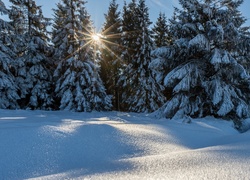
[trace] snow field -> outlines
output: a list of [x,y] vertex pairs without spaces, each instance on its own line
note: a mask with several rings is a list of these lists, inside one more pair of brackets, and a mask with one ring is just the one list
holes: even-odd
[[233,128],[231,122],[219,120],[209,117],[203,119],[193,120],[190,124],[164,119],[156,120],[144,114],[123,113],[115,112],[76,113],[63,111],[54,112],[38,111],[26,111],[18,110],[14,111],[6,110],[0,110],[0,179],[98,179],[248,179],[250,176],[250,145],[249,140],[250,132],[240,134]]

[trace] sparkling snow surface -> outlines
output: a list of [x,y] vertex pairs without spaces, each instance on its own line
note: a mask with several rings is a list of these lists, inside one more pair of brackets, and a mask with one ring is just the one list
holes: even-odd
[[190,125],[180,121],[162,119],[160,120],[152,119],[144,114],[122,113],[116,112],[96,113],[77,113],[61,111],[57,112],[35,111],[18,111],[0,110],[0,179],[79,179],[92,180],[123,179],[176,179],[249,179],[250,175],[250,131],[242,134],[233,129],[231,122],[216,120],[210,117],[193,121]]

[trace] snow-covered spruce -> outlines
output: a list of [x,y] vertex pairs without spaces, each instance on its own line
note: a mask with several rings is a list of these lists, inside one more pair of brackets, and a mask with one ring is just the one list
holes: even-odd
[[94,54],[93,49],[88,41],[92,31],[92,27],[90,18],[84,6],[86,2],[81,0],[64,0],[57,4],[57,9],[55,9],[55,22],[53,30],[53,41],[55,45],[55,58],[57,58],[58,65],[54,73],[54,77],[56,82],[55,87],[55,93],[59,102],[58,108],[67,110],[76,111],[108,110],[112,107],[111,98],[106,94],[104,86],[98,74],[98,68]]
[[49,109],[52,103],[51,92],[52,79],[51,79],[49,54],[50,50],[48,43],[49,39],[48,37],[48,33],[46,29],[49,24],[49,19],[45,18],[43,15],[41,7],[36,5],[35,1],[31,0],[32,1],[27,2],[23,0],[22,1],[10,0],[13,4],[10,15],[10,20],[14,27],[15,40],[14,45],[17,56],[15,60],[15,81],[18,86],[20,90],[20,95],[21,99],[20,104],[21,108],[42,109]]
[[153,35],[154,45],[157,47],[161,47],[169,45],[171,42],[169,30],[169,27],[167,23],[167,19],[165,14],[164,13],[160,13],[158,18],[152,30],[153,31]]
[[126,105],[127,103],[127,110],[135,112],[149,112],[154,111],[160,107],[164,101],[164,96],[162,95],[160,86],[156,83],[153,77],[152,72],[149,68],[149,64],[151,60],[151,52],[153,44],[151,37],[151,33],[149,27],[151,23],[149,19],[148,8],[145,4],[145,0],[141,0],[137,3],[133,0],[128,6],[124,6],[123,21],[123,46],[126,48],[123,54],[123,58],[126,63],[126,67],[123,72],[120,78],[120,82],[124,88],[124,92],[122,98]]
[[121,54],[122,50],[121,45],[121,25],[122,25],[121,21],[119,8],[117,3],[116,0],[112,0],[110,3],[109,8],[107,14],[105,14],[105,22],[102,29],[102,34],[104,37],[101,41],[101,48],[100,75],[107,90],[107,93],[112,95],[113,105],[113,109],[116,110],[121,110],[120,103],[121,105],[121,93],[122,89],[123,88],[118,85],[118,80],[121,73]]
[[54,75],[57,80],[55,92],[60,99],[60,109],[75,111],[85,111],[99,110],[97,111],[104,110],[110,110],[111,106],[112,106],[110,97],[106,95],[104,87],[100,78],[97,73],[98,73],[96,68],[94,64],[90,60],[86,60],[82,61],[74,57],[72,57],[59,63]]
[[[14,59],[16,55],[15,52],[11,49],[10,45],[13,44],[11,37],[11,32],[13,31],[13,27],[7,22],[0,18],[0,32],[1,30],[0,39],[0,107],[1,109],[5,109],[9,108],[11,109],[15,109],[19,107],[17,101],[19,98],[17,91],[18,91],[18,87],[16,86],[14,77],[11,71],[10,67],[12,67],[14,62],[13,57]],[[0,0],[0,14],[8,14],[8,11],[5,6],[3,2]]]
[[[164,107],[163,116],[170,118],[181,118],[187,115],[193,117],[202,117],[210,115],[231,119],[235,122],[237,128],[240,128],[242,119],[249,117],[249,75],[245,68],[250,62],[246,63],[246,59],[249,58],[249,42],[249,37],[245,28],[241,28],[245,20],[241,15],[238,9],[242,2],[241,0],[235,1],[222,1],[215,3],[213,1],[179,0],[183,10],[177,9],[175,11],[176,16],[171,21],[170,31],[174,36],[174,40],[173,45],[166,48],[162,51],[158,50],[155,52],[155,56],[165,58],[166,69],[172,69],[165,77],[164,83],[166,88],[171,89],[172,98],[167,101]],[[157,63],[157,59],[152,62]]]

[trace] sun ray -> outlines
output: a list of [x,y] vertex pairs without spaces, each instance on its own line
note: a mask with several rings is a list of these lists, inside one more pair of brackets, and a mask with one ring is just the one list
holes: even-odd
[[[96,45],[98,39],[98,42],[102,37],[102,35],[97,33],[91,29],[92,30],[83,27],[83,29],[87,32],[79,31],[75,32],[75,40],[72,42],[78,42],[82,40],[85,41],[85,44],[77,49],[66,57],[63,59],[65,60],[70,58],[75,55],[81,50],[86,47],[89,47],[85,50],[87,50],[87,53],[91,48],[91,46],[94,48],[96,48],[96,46],[93,46],[91,45]],[[85,37],[81,37],[81,35],[82,35]],[[80,35],[78,34],[82,34]]]
[[73,56],[82,49],[92,43],[94,42],[89,41],[88,42],[76,50],[66,57],[63,59],[66,60],[72,57]]
[[79,33],[86,36],[90,36],[90,34],[85,32],[77,32]]
[[[136,30],[134,31],[126,31],[121,33],[111,34],[106,34],[105,37],[108,38],[112,39],[115,38],[113,39],[121,37],[122,34],[125,34],[138,32],[141,30]],[[117,37],[116,38],[116,36],[117,36]]]
[[110,39],[117,39],[121,38],[124,33],[127,34],[138,32],[138,30],[134,31],[128,31],[120,33],[112,34],[108,34],[108,30],[109,31],[117,24],[114,24],[112,25],[102,33],[98,33],[94,30],[95,29],[82,27],[83,31],[78,31],[74,34],[76,34],[76,38],[74,41],[76,42],[85,41],[84,45],[80,47],[72,53],[65,58],[66,59],[67,59],[73,56],[83,49],[83,48],[87,48],[85,52],[89,52],[91,49],[96,53],[97,50],[101,50],[101,48],[105,49],[109,52],[113,54],[119,61],[123,61],[121,56],[112,51],[111,47],[108,46],[111,45],[119,47],[122,49],[132,50],[134,49],[129,48],[117,43],[111,41],[113,40]]
[[122,33],[118,33],[114,34],[110,34],[104,36],[107,38],[112,39],[116,39],[121,38]]
[[84,35],[90,36],[88,35],[93,34],[94,31],[93,28],[89,29],[90,28],[86,28],[82,26],[81,26],[86,32],[87,30],[87,33],[83,32],[79,32],[82,33]]
[[101,40],[109,44],[119,46],[117,47],[126,48],[130,50],[134,50],[133,49],[126,47],[123,46],[119,44],[112,42],[111,42],[107,40],[103,39]]
[[120,57],[112,51],[109,47],[104,44],[102,45],[111,53],[121,62],[123,61],[121,57]]
[[118,22],[115,23],[102,32],[102,35],[103,33],[106,37],[106,34],[109,30],[110,32],[110,28],[111,29],[116,25],[117,25]]

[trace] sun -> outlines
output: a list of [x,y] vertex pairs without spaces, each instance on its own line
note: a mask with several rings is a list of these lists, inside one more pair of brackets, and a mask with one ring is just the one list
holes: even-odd
[[94,33],[94,35],[93,33],[91,37],[92,39],[92,40],[96,42],[100,42],[101,38],[101,35],[99,34]]
[[[87,48],[87,50],[93,48],[93,49],[95,53],[101,49],[98,48],[105,49],[114,55],[118,60],[122,61],[119,55],[115,54],[110,47],[110,45],[115,46],[124,47],[114,42],[107,40],[110,39],[116,39],[121,37],[121,33],[106,35],[103,34],[108,34],[109,29],[113,27],[113,25],[111,26],[103,32],[105,33],[99,33],[95,31],[92,28],[91,30],[85,29],[87,31],[79,31],[78,33],[82,35],[83,39],[81,39],[85,41],[85,44],[81,46],[81,47],[71,54],[70,53],[69,57],[76,53],[82,49],[87,47]],[[88,48],[88,47],[92,47],[90,48]]]

